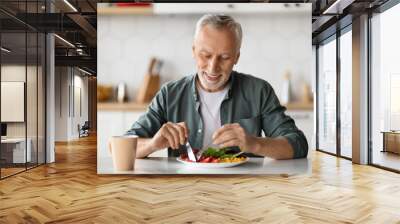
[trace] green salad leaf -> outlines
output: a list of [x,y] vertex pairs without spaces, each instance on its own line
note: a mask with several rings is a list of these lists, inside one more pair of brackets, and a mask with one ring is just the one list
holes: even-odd
[[206,148],[208,149],[204,151],[202,155],[206,157],[211,157],[224,159],[222,158],[233,158],[234,154],[226,154],[227,148],[223,148],[219,149],[211,147],[209,147],[210,148]]

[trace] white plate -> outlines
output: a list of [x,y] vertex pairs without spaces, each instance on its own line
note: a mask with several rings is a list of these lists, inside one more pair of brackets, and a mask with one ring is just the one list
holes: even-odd
[[245,160],[239,162],[221,163],[205,163],[197,162],[199,163],[194,162],[190,162],[186,161],[180,159],[180,157],[177,157],[177,161],[178,161],[185,164],[190,168],[224,168],[236,166],[247,162],[249,160],[248,156]]

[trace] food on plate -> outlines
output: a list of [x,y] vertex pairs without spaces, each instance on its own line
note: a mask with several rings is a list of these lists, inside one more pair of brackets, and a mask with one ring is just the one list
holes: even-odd
[[[242,156],[243,155],[237,156],[232,153],[226,153],[227,149],[226,148],[218,149],[210,147],[208,149],[203,152],[201,156],[198,160],[197,162],[204,163],[233,163],[240,162],[246,160],[246,157]],[[188,157],[186,153],[180,156],[180,159],[185,161],[192,162]],[[194,149],[193,150],[196,155],[199,150],[195,149]]]

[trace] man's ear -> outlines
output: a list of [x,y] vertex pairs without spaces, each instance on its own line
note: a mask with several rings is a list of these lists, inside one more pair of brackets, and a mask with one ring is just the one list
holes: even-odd
[[238,62],[240,55],[240,51],[239,51],[236,57],[234,65],[235,63],[235,66]]
[[195,58],[195,47],[193,43],[192,48],[192,57]]

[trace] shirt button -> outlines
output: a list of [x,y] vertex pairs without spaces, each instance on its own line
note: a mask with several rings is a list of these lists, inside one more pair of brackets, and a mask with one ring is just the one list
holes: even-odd
[[198,129],[198,133],[201,133],[203,131],[200,129]]

